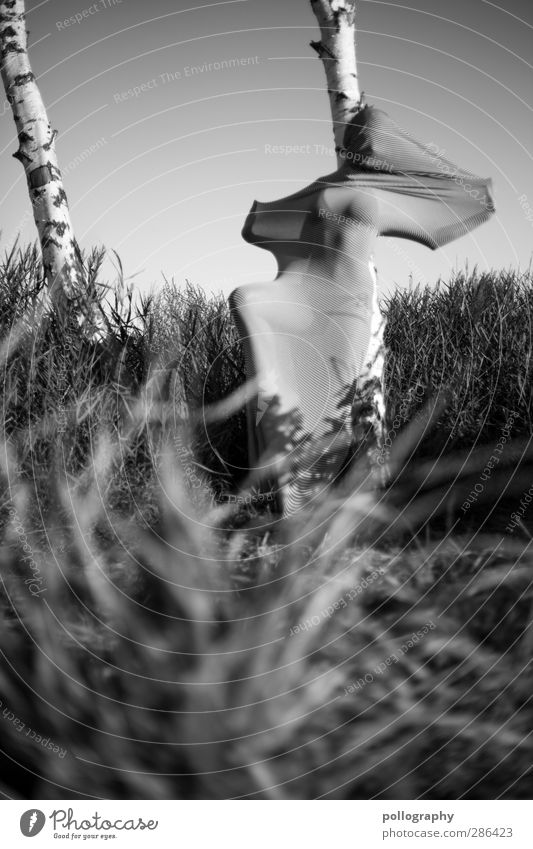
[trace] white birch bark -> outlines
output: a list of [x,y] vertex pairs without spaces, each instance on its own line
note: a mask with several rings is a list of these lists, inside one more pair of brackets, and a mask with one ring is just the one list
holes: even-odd
[[[357,0],[309,0],[320,28],[321,41],[312,41],[311,45],[322,61],[326,75],[333,125],[337,163],[339,167],[345,162],[342,156],[344,137],[347,125],[362,105],[363,94],[360,90],[357,70],[356,47],[356,10]],[[366,423],[372,425],[376,451],[382,451],[385,421],[385,409],[383,383],[384,359],[384,347],[383,342],[384,322],[379,309],[377,293],[378,286],[377,271],[372,258],[369,267],[373,282],[373,302],[371,322],[371,339],[365,363],[365,375],[361,378],[369,394],[373,409],[371,421]]]
[[52,130],[41,95],[31,68],[27,50],[27,35],[25,25],[25,0],[4,0],[0,5],[0,68],[6,96],[11,106],[18,135],[19,148],[14,155],[23,165],[42,252],[43,266],[52,299],[60,304],[80,293],[80,271],[79,250],[73,234],[68,205],[55,150],[56,130]]
[[355,38],[356,0],[311,0],[311,6],[319,24],[321,35],[321,41],[312,41],[311,45],[316,51],[324,66],[329,94],[338,166],[343,163],[340,153],[342,148],[346,126],[360,106],[361,98],[357,71]]

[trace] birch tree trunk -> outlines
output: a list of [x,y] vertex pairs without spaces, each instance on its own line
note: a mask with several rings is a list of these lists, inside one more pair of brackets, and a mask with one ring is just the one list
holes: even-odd
[[69,300],[81,293],[81,266],[79,250],[73,234],[67,200],[55,151],[56,130],[52,130],[28,57],[24,0],[6,0],[0,3],[0,68],[6,96],[11,106],[18,135],[19,148],[14,155],[24,167],[35,222],[41,246],[44,271],[52,299],[62,307]]
[[[338,167],[345,163],[342,154],[344,137],[347,125],[362,105],[363,94],[360,90],[357,70],[356,47],[356,10],[357,0],[309,0],[320,28],[321,41],[312,41],[311,46],[322,60],[326,75],[333,125]],[[358,393],[362,402],[355,405],[358,420],[353,424],[356,438],[366,438],[368,451],[375,461],[374,467],[383,483],[382,471],[384,467],[380,455],[383,450],[385,419],[385,409],[383,383],[384,359],[384,321],[379,310],[377,270],[372,257],[368,267],[373,281],[373,299],[370,342],[365,364],[365,370]],[[372,434],[370,441],[363,434]]]
[[311,6],[319,24],[321,35],[321,41],[312,41],[311,45],[323,63],[326,75],[333,125],[338,166],[342,164],[341,152],[346,126],[360,107],[361,99],[357,71],[355,38],[356,0],[311,0]]

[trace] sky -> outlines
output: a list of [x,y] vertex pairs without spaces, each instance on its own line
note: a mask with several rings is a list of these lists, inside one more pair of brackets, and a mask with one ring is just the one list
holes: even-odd
[[[125,272],[142,292],[161,285],[165,277],[183,285],[186,280],[227,295],[236,285],[274,278],[276,266],[272,255],[242,241],[241,227],[254,199],[266,202],[287,195],[335,169],[331,120],[323,66],[308,44],[320,34],[308,0],[150,0],[26,0],[30,59],[52,123],[59,133],[56,145],[77,238],[84,250],[100,244],[120,255]],[[492,177],[497,214],[479,229],[436,252],[405,240],[378,238],[376,254],[381,294],[419,282],[432,283],[461,268],[528,268],[531,259],[533,227],[533,74],[533,5],[527,0],[467,0],[412,0],[405,3],[359,0],[357,48],[359,80],[367,101],[387,111],[400,125],[424,142],[437,144],[447,158],[479,175]],[[9,248],[18,233],[23,244],[36,238],[22,167],[11,155],[17,149],[15,128],[7,101],[0,101],[0,251]],[[109,281],[115,272],[110,258],[103,269]]]

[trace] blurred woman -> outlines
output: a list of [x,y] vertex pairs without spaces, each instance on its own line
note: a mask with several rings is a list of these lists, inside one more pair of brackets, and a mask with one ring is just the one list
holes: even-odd
[[254,202],[242,230],[243,239],[274,254],[279,268],[274,282],[242,285],[230,294],[230,306],[244,349],[248,377],[255,392],[247,408],[249,464],[255,480],[275,480],[282,514],[292,516],[338,478],[350,458],[353,439],[352,403],[358,387],[364,379],[371,336],[372,307],[376,294],[372,258],[375,240],[379,235],[406,238],[435,249],[457,239],[488,219],[494,211],[490,182],[460,169],[411,137],[383,111],[367,105],[359,110],[345,132],[342,167],[295,193],[274,202]]

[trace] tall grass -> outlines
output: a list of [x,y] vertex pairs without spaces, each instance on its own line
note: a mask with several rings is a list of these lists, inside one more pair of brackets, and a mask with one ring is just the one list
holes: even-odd
[[418,446],[418,456],[435,456],[441,449],[448,452],[489,442],[495,439],[513,411],[517,413],[514,425],[515,434],[530,436],[532,431],[533,391],[533,289],[531,272],[519,273],[512,270],[479,274],[474,270],[473,274],[458,273],[448,282],[439,281],[437,287],[395,291],[386,304],[387,326],[385,342],[388,353],[385,381],[388,387],[389,419],[394,419],[403,403],[407,400],[407,420],[416,412],[417,397],[413,390],[419,386],[435,394],[446,389],[447,404],[437,426],[428,439]]
[[[389,322],[387,375],[389,431],[398,418],[390,463],[398,478],[386,492],[370,490],[365,471],[356,463],[345,483],[298,520],[281,522],[266,510],[259,521],[239,523],[223,497],[238,488],[246,438],[242,413],[206,423],[195,413],[231,394],[244,380],[242,357],[224,300],[167,282],[158,295],[136,302],[121,275],[91,327],[82,331],[74,315],[69,331],[44,303],[38,254],[32,249],[5,257],[0,269],[3,406],[2,494],[0,720],[3,796],[19,798],[530,798],[533,785],[531,726],[532,572],[528,545],[517,535],[504,538],[464,530],[435,537],[405,536],[405,529],[446,507],[433,497],[436,487],[453,496],[455,454],[499,437],[508,410],[518,412],[513,438],[529,439],[528,346],[524,336],[530,279],[513,275],[462,278],[431,292],[397,293],[387,306]],[[445,386],[448,407],[437,414],[439,431],[431,445],[422,416],[409,428],[427,398]],[[523,390],[502,382],[498,365],[519,363]],[[101,253],[86,258],[87,273],[98,296]],[[459,464],[464,488],[479,478],[479,461]]]

